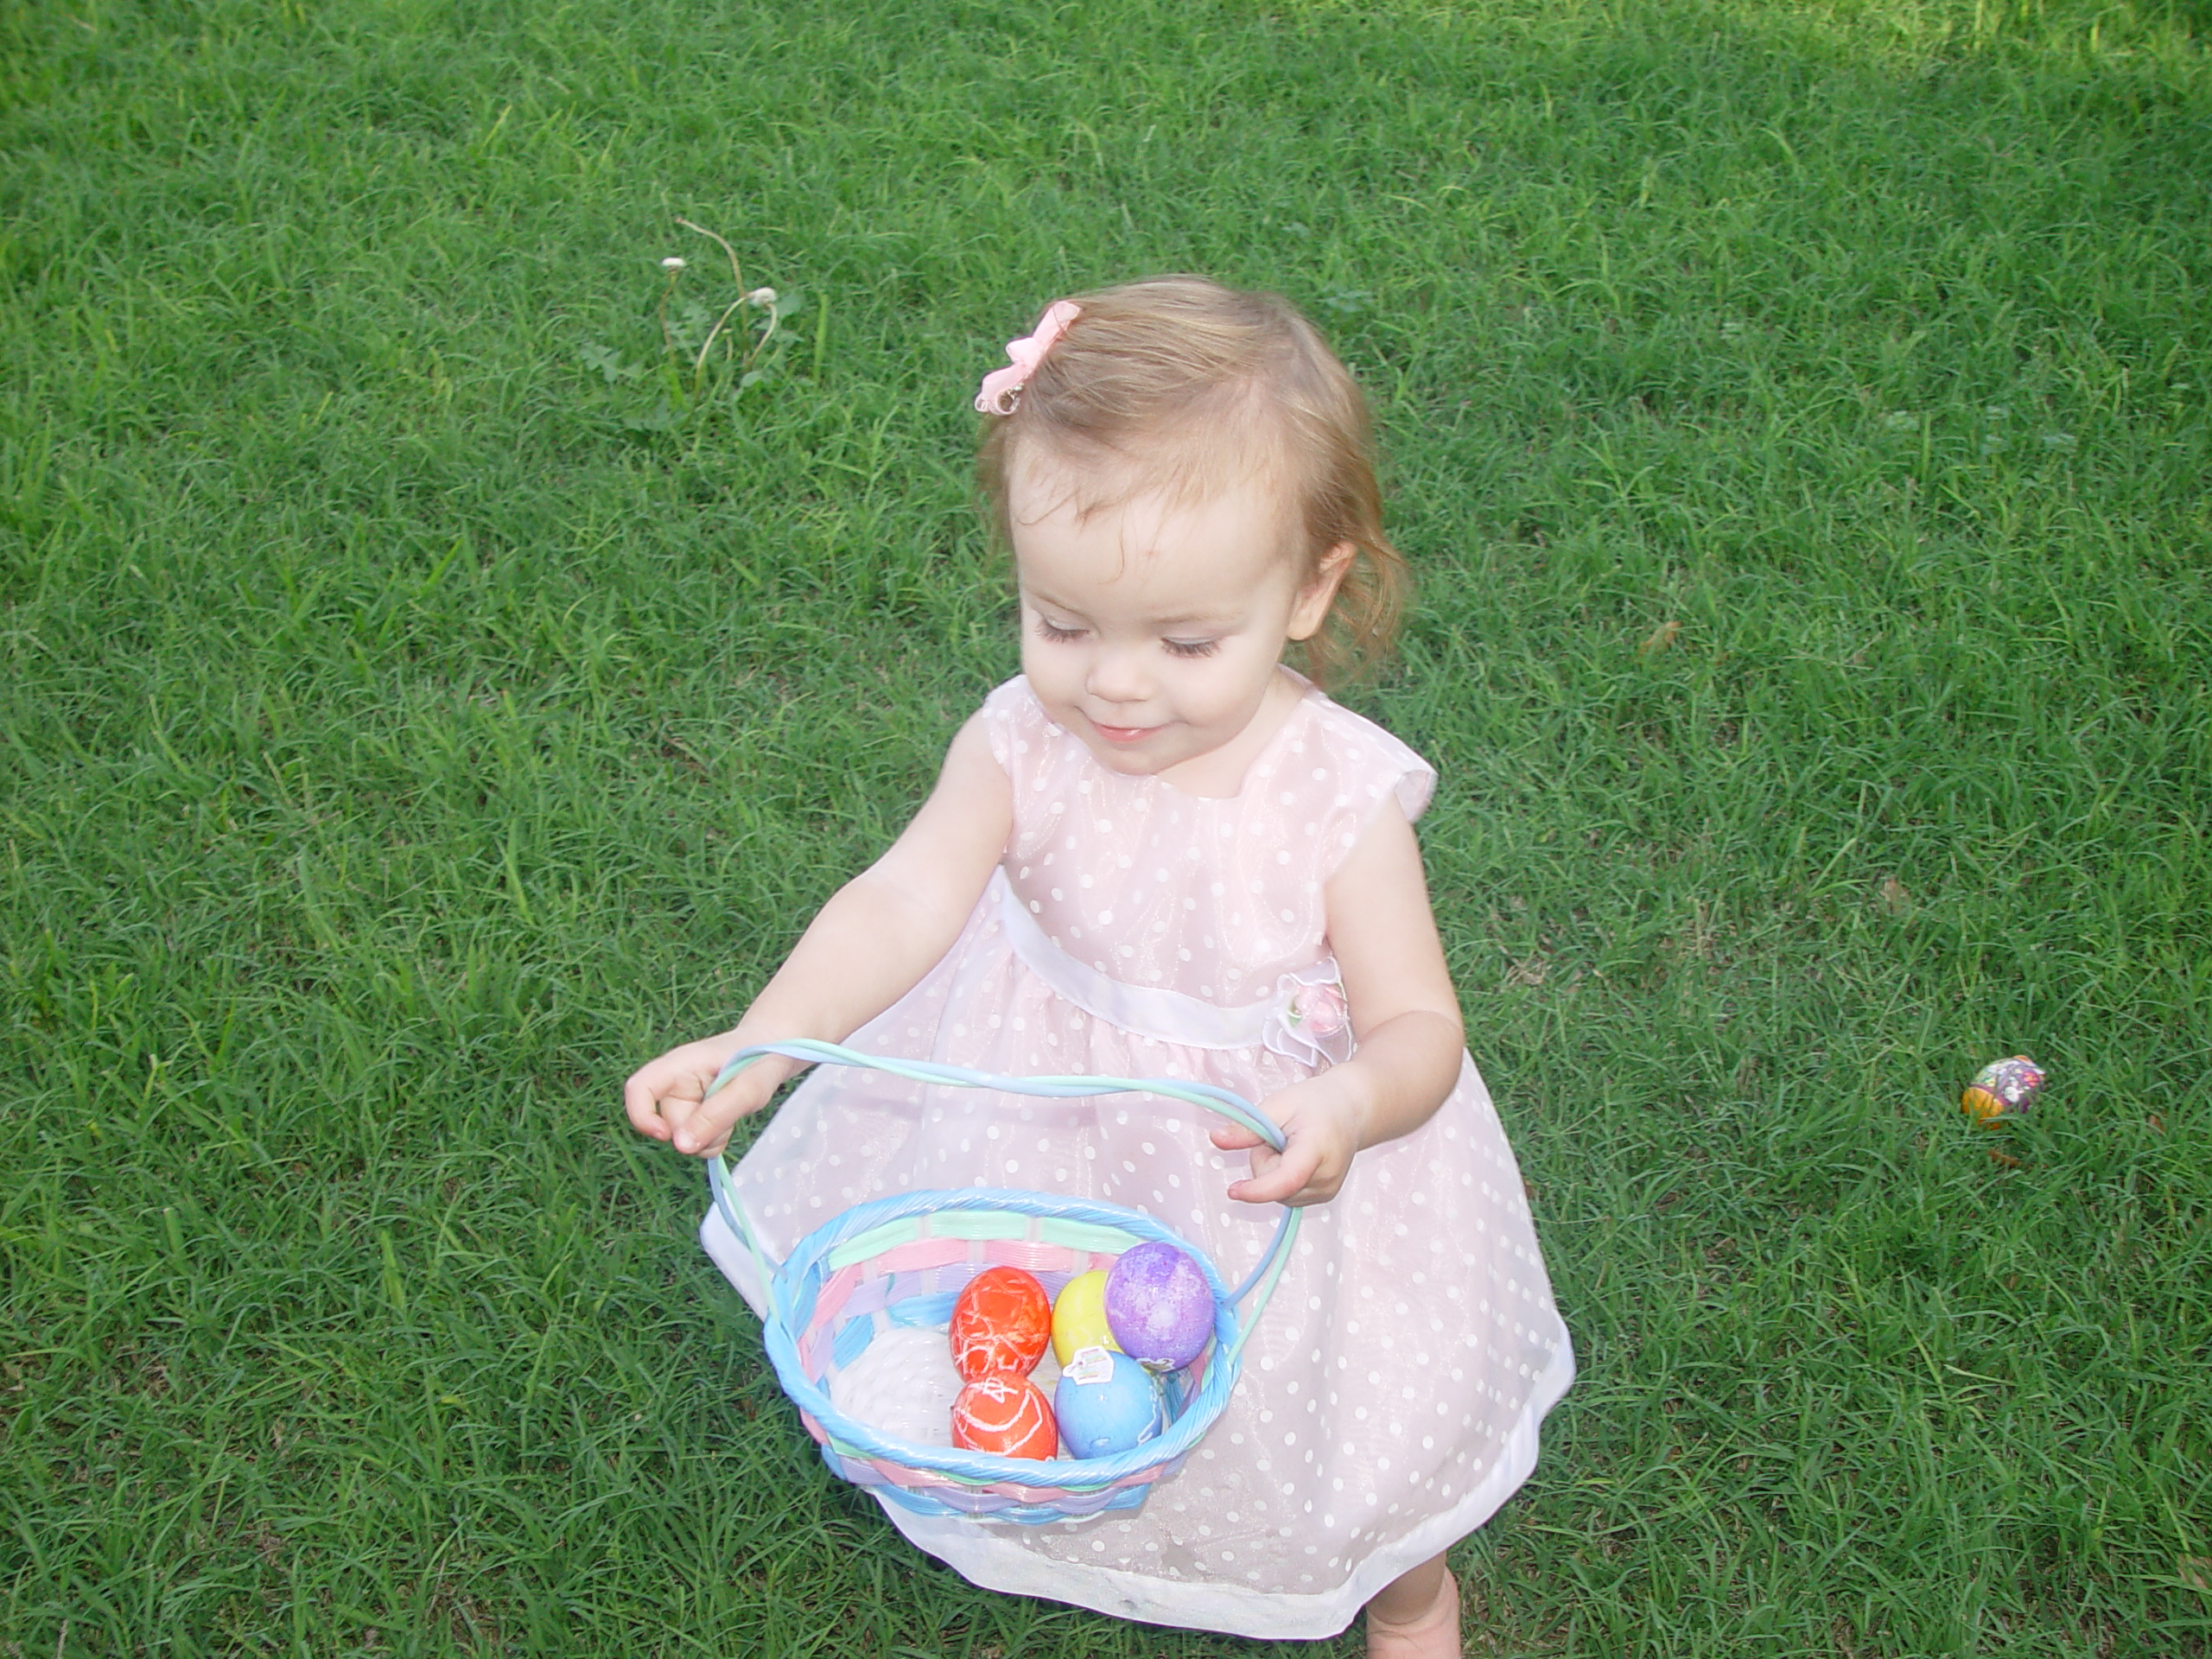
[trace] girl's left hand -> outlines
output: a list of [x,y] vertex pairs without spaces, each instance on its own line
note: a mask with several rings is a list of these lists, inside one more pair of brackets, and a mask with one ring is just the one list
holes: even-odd
[[1337,1195],[1363,1142],[1363,1111],[1338,1070],[1299,1083],[1269,1097],[1264,1107],[1286,1134],[1286,1147],[1278,1153],[1255,1133],[1226,1121],[1211,1128],[1211,1143],[1225,1151],[1251,1150],[1250,1177],[1229,1185],[1230,1198],[1251,1204],[1284,1203],[1296,1207],[1327,1202]]

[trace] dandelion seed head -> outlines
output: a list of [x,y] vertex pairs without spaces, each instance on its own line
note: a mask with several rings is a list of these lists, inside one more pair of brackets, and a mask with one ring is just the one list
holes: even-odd
[[669,256],[662,259],[661,265],[663,269],[672,272],[684,270],[687,266],[687,262],[680,256]]
[[752,305],[763,307],[773,305],[778,298],[777,291],[772,287],[764,286],[750,291],[745,296],[746,301]]

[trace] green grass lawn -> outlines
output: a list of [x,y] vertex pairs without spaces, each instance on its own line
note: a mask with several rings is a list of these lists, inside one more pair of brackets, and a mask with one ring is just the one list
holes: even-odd
[[[0,6],[0,899],[8,1064],[0,1107],[0,1654],[1230,1655],[1317,1651],[1154,1630],[979,1592],[915,1553],[822,1466],[764,1368],[755,1325],[694,1246],[699,1173],[620,1125],[619,1080],[663,1046],[727,1024],[819,902],[904,821],[957,721],[1016,661],[1004,581],[968,484],[974,380],[1058,291],[1173,267],[1285,290],[1326,325],[1372,391],[1422,595],[1396,671],[1351,696],[1433,758],[1446,779],[1423,836],[1471,1039],[1515,1134],[1582,1371],[1529,1486],[1459,1552],[1477,1655],[2183,1656],[2212,1653],[2212,81],[2200,0],[1471,0],[1470,4],[666,0],[9,0]],[[738,291],[720,251],[676,215],[721,232],[785,315],[755,363],[675,366]],[[1986,1060],[2025,1049],[2054,1073],[2038,1116],[1993,1135],[1964,1123],[1955,1090]]]

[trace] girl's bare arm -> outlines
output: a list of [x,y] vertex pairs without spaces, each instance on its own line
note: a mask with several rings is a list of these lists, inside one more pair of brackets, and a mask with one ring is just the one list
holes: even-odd
[[955,737],[933,791],[890,849],[825,903],[780,969],[732,1031],[672,1050],[639,1069],[625,1084],[625,1105],[632,1127],[685,1153],[704,1155],[721,1150],[737,1120],[766,1104],[777,1086],[804,1064],[772,1056],[757,1062],[709,1099],[705,1092],[729,1053],[748,1044],[802,1037],[838,1041],[899,999],[945,954],[974,908],[1005,848],[1012,821],[1011,791],[1006,774],[992,755],[978,715]]

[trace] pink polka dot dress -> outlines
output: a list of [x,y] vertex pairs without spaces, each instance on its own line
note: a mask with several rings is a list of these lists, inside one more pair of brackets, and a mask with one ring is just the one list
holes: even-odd
[[[1307,1211],[1292,1261],[1245,1351],[1243,1376],[1227,1408],[1180,1472],[1156,1484],[1143,1509],[1040,1526],[925,1516],[886,1503],[904,1535],[978,1584],[1146,1621],[1268,1638],[1319,1638],[1343,1630],[1380,1588],[1482,1524],[1534,1468],[1539,1422],[1574,1374],[1569,1338],[1553,1300],[1514,1158],[1480,1075],[1465,1061],[1455,1092],[1421,1130],[1360,1154],[1338,1198]],[[849,1039],[855,1047],[1012,1074],[1077,1072],[1203,1079],[1260,1101],[1351,1052],[1325,927],[1323,884],[1376,813],[1423,810],[1434,775],[1410,748],[1310,688],[1231,798],[1202,798],[1101,767],[1015,678],[985,702],[990,743],[1014,785],[1014,830],[1000,870],[952,950],[903,1000]],[[1181,1103],[1132,1095],[1064,1102],[915,1085],[877,1073],[823,1066],[793,1091],[737,1169],[736,1189],[764,1247],[774,1258],[850,1205],[918,1188],[1002,1185],[1091,1198],[1149,1213],[1205,1250],[1233,1285],[1260,1259],[1280,1211],[1226,1198],[1247,1160],[1210,1145],[1211,1117]],[[710,1211],[702,1240],[756,1309],[760,1292],[743,1249]]]

